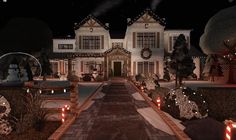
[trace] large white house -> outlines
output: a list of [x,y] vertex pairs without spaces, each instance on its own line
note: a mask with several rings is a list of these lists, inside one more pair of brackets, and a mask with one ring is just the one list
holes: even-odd
[[[92,15],[87,16],[83,21],[75,25],[75,39],[53,39],[53,59],[51,59],[52,67],[54,73],[59,73],[66,76],[68,73],[68,64],[69,62],[69,67],[77,76],[81,77],[83,74],[90,73],[96,68],[99,73],[103,75],[105,79],[109,78],[111,76],[126,76],[135,75],[139,73],[150,74],[156,73],[161,79],[163,76],[163,67],[164,54],[172,52],[174,43],[179,34],[184,34],[187,40],[189,49],[190,47],[190,34],[191,30],[165,30],[165,20],[159,17],[149,9],[145,9],[140,15],[133,19],[127,19],[127,29],[124,38],[115,38],[110,36],[109,31],[109,25],[102,23]],[[195,57],[194,61],[196,65],[195,73],[199,78],[200,74],[199,67],[200,63],[199,59]]]

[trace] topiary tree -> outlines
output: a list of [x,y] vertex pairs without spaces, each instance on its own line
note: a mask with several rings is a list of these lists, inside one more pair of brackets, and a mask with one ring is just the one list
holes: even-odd
[[193,70],[195,69],[195,63],[194,65],[193,60],[191,57],[188,52],[189,52],[188,48],[187,47],[187,43],[184,35],[182,34],[180,34],[177,39],[174,45],[174,49],[171,55],[171,59],[169,63],[170,72],[176,76],[176,82],[175,86],[177,87],[177,81],[179,81],[179,85],[182,85],[182,80],[183,78],[187,78],[189,75],[193,74]]

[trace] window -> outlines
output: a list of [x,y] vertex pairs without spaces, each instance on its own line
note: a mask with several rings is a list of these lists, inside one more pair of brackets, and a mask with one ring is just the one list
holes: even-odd
[[154,71],[154,62],[151,62],[146,61],[142,62],[138,62],[137,65],[138,69],[138,73],[143,73],[145,75],[149,75],[147,74],[152,73],[153,75]]
[[73,49],[73,44],[58,44],[58,49]]
[[80,36],[79,39],[79,49],[102,49],[103,47],[103,38],[105,37],[101,36]]
[[[66,61],[65,64],[65,73],[68,73],[68,61]],[[75,71],[75,66],[76,64],[75,63],[77,62],[73,61],[72,62],[72,71]]]
[[154,32],[142,32],[144,33],[138,32],[137,35],[137,47],[140,48],[155,48],[159,47],[157,41],[157,34]]
[[58,62],[54,61],[49,63],[51,63],[51,66],[53,74],[57,73],[58,71]]

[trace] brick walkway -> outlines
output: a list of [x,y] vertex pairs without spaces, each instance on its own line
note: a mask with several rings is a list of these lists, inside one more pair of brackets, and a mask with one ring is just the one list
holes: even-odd
[[131,95],[132,93],[136,92],[135,90],[128,82],[116,80],[114,80],[108,85],[103,87],[102,91],[106,95],[101,99],[96,99],[93,105],[89,108],[81,113],[80,115],[61,138],[63,140],[176,140],[176,137],[168,134],[160,130],[155,128],[144,119],[136,110],[140,108],[149,107],[149,105],[144,101],[139,101],[134,99]]

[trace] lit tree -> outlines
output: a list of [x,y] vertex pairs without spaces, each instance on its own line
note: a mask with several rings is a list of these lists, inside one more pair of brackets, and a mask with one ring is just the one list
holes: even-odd
[[170,72],[176,76],[176,87],[178,86],[177,81],[179,81],[179,86],[183,85],[182,84],[182,80],[183,78],[187,78],[189,75],[193,74],[193,70],[195,69],[195,65],[193,62],[193,60],[189,54],[189,49],[188,51],[186,40],[184,35],[182,34],[180,34],[177,39],[174,45],[174,49],[171,55],[171,60],[169,63]]

